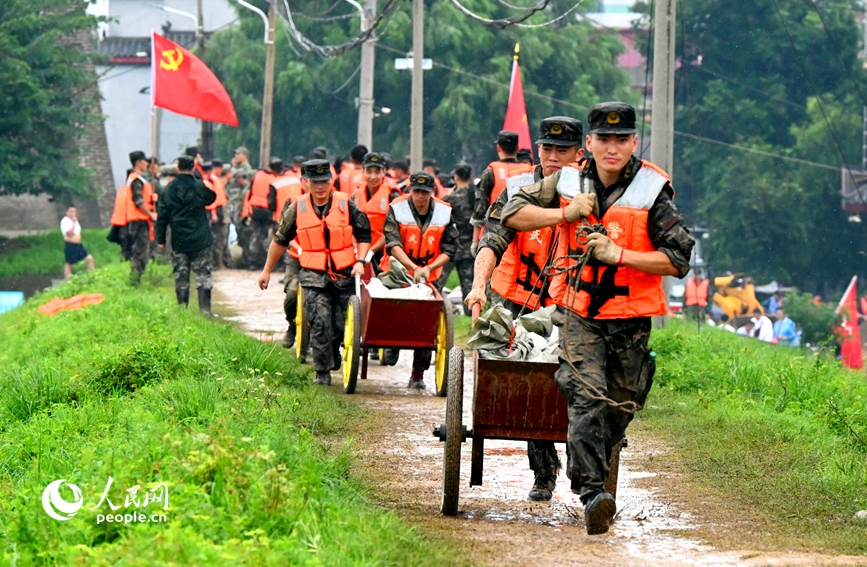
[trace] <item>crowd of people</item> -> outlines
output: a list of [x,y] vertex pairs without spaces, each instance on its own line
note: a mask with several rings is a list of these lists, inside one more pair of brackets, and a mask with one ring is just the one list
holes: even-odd
[[[667,173],[655,165],[634,155],[637,147],[636,111],[624,102],[606,102],[590,107],[586,137],[581,119],[556,115],[540,121],[536,142],[538,164],[529,151],[519,151],[516,132],[500,131],[495,141],[498,157],[474,180],[471,166],[458,162],[449,174],[442,174],[432,160],[411,174],[407,163],[358,145],[346,160],[330,161],[325,148],[315,148],[307,158],[294,157],[290,166],[273,157],[265,168],[253,170],[244,147],[237,148],[230,167],[217,160],[203,161],[196,148],[188,148],[175,165],[162,167],[142,152],[132,152],[129,179],[117,194],[111,238],[120,244],[131,265],[131,285],[137,285],[151,253],[150,239],[171,250],[178,304],[188,305],[191,271],[195,276],[201,311],[210,313],[211,265],[228,265],[227,234],[231,222],[243,251],[240,267],[259,270],[258,287],[267,289],[274,271],[285,265],[284,307],[289,324],[284,347],[296,342],[294,323],[299,285],[317,383],[330,386],[331,372],[340,369],[347,306],[355,289],[354,278],[366,271],[388,271],[399,263],[416,282],[427,281],[442,287],[451,265],[457,269],[465,304],[469,310],[498,302],[517,315],[550,306],[557,307],[551,320],[561,328],[561,363],[554,377],[568,407],[567,475],[584,506],[588,534],[607,533],[616,511],[615,499],[606,489],[612,448],[622,441],[635,412],[642,409],[653,382],[655,358],[648,345],[652,317],[668,312],[662,277],[687,275],[694,240],[673,201],[674,195]],[[530,500],[550,500],[562,465],[552,442],[528,443],[529,464],[535,476]],[[414,352],[410,388],[424,388],[423,374],[431,364],[431,352],[420,348]]]

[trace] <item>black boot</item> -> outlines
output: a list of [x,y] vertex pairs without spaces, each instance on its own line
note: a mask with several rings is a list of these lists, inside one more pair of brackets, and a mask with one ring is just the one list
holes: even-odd
[[607,492],[602,491],[589,498],[585,507],[585,522],[588,535],[596,535],[604,533],[608,531],[616,512],[616,504],[612,495]]
[[176,288],[176,295],[178,304],[184,307],[187,307],[189,302],[189,289],[180,289]]
[[547,501],[552,499],[552,494],[556,484],[556,477],[552,478],[548,478],[537,476],[536,475],[534,485],[528,496],[530,500],[537,501]]
[[289,324],[288,327],[287,332],[284,338],[282,345],[285,348],[290,349],[294,346],[296,338],[296,326],[293,324]]
[[212,312],[211,307],[211,289],[198,288],[198,292],[199,306],[200,312],[209,316],[216,317]]

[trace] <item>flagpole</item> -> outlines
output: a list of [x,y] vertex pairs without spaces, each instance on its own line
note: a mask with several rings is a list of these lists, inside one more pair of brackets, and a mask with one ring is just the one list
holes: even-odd
[[152,101],[151,108],[151,151],[150,156],[151,158],[155,157],[156,151],[156,108],[154,104],[155,100],[155,66],[154,37],[154,30],[152,30],[151,39],[151,97]]
[[515,80],[516,74],[516,67],[519,62],[519,54],[520,48],[519,43],[516,43],[514,51],[513,61],[512,76],[510,82],[509,100],[511,100],[512,95],[514,87]]

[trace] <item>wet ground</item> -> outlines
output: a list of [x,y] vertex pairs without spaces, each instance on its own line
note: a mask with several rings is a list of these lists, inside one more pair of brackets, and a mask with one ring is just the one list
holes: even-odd
[[[525,442],[486,441],[483,486],[469,488],[470,442],[462,447],[460,514],[454,518],[440,515],[443,445],[431,434],[434,427],[444,421],[446,401],[430,392],[406,388],[411,370],[411,353],[403,352],[396,367],[384,367],[371,360],[367,381],[359,380],[357,391],[348,398],[371,411],[369,420],[358,424],[354,444],[359,474],[374,486],[373,498],[405,519],[463,549],[473,563],[484,565],[539,565],[550,561],[560,565],[645,565],[649,566],[726,565],[867,565],[867,558],[826,556],[814,554],[740,550],[736,540],[721,549],[704,544],[698,536],[702,520],[669,496],[672,480],[663,476],[671,471],[646,466],[666,450],[639,428],[630,429],[629,447],[622,452],[616,523],[607,536],[586,536],[582,506],[562,472],[552,502],[536,503],[526,500],[534,479],[527,463]],[[265,293],[256,289],[257,272],[230,270],[214,274],[216,309],[252,335],[267,340],[282,340],[286,325],[282,312],[282,286],[277,275]],[[468,355],[465,359],[464,424],[471,425],[472,363]],[[343,396],[341,375],[333,373],[333,394]],[[426,373],[426,382],[432,386],[433,369]],[[558,444],[561,459],[565,462],[564,447]]]

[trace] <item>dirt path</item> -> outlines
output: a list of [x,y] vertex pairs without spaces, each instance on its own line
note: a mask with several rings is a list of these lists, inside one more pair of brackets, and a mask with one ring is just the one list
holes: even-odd
[[[735,540],[715,548],[699,540],[702,520],[669,496],[677,481],[645,470],[664,451],[637,426],[630,430],[630,446],[622,452],[617,522],[608,536],[586,536],[581,503],[569,490],[569,482],[562,473],[551,503],[535,503],[526,499],[534,477],[527,464],[526,443],[490,441],[485,444],[484,485],[469,489],[470,443],[463,445],[460,514],[452,518],[440,515],[443,445],[431,435],[434,426],[444,421],[445,400],[428,391],[409,390],[406,386],[411,370],[411,353],[403,353],[397,367],[383,367],[372,361],[367,381],[360,381],[352,401],[372,411],[370,421],[359,425],[355,441],[359,474],[372,482],[379,503],[396,511],[401,517],[447,539],[464,549],[473,562],[484,565],[540,565],[550,561],[559,565],[629,566],[736,565],[867,565],[867,558],[741,550]],[[251,335],[267,340],[282,340],[286,325],[282,313],[282,287],[274,277],[271,288],[264,293],[255,288],[255,272],[231,271],[214,272],[216,309]],[[471,360],[465,359],[464,423],[469,423],[472,382]],[[334,373],[333,394],[343,396],[340,377]],[[431,385],[433,370],[429,370],[425,380]],[[563,445],[557,445],[564,463]]]

